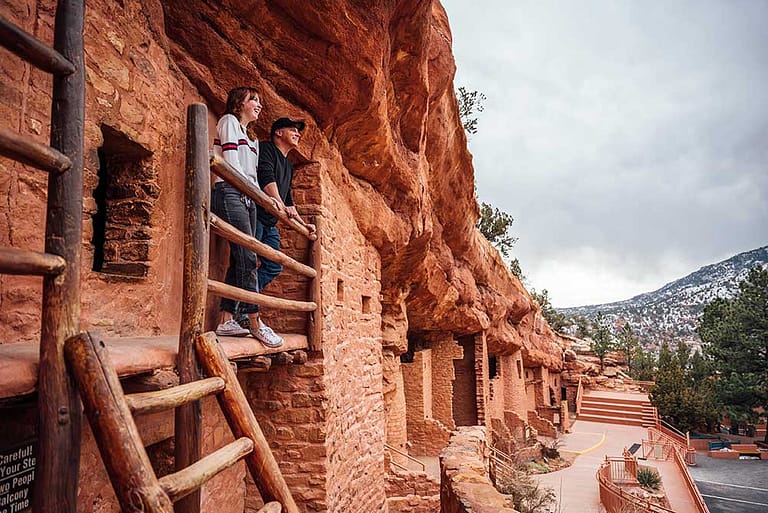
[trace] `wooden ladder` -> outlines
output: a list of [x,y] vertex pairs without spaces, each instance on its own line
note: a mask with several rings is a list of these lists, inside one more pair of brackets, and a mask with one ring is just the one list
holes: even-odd
[[53,75],[50,138],[50,146],[35,141],[27,134],[20,134],[6,128],[0,128],[0,155],[47,172],[48,180],[44,253],[11,247],[0,248],[0,272],[7,274],[43,276],[40,350],[38,378],[38,461],[33,508],[36,513],[76,513],[81,433],[81,409],[74,385],[66,371],[63,354],[65,340],[79,331],[82,226],[85,75],[83,39],[85,0],[57,0],[53,49],[0,15],[0,44],[36,68]]
[[[243,458],[265,502],[270,501],[261,511],[281,512],[280,503],[287,513],[298,513],[297,507],[228,360],[213,333],[206,333],[198,337],[195,347],[198,360],[207,377],[197,381],[186,383],[164,390],[124,395],[118,376],[112,365],[104,342],[85,332],[69,339],[65,346],[65,356],[78,384],[84,409],[123,512],[173,513],[173,503],[199,489],[205,482]],[[156,477],[133,418],[134,414],[151,413],[179,407],[214,394],[236,439],[187,467],[160,478]]]

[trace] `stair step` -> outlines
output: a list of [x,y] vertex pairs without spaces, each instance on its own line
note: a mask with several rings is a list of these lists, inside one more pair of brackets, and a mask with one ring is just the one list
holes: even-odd
[[582,399],[583,402],[603,402],[619,404],[642,405],[652,405],[648,399],[640,399],[636,400],[616,398],[603,397],[589,396],[584,396]]
[[580,411],[581,414],[601,415],[610,416],[624,416],[636,418],[643,418],[647,416],[641,411],[624,410],[618,409],[598,408],[590,407],[582,407]]
[[649,405],[637,403],[621,403],[605,401],[594,401],[582,400],[582,407],[587,406],[604,407],[608,408],[625,409],[633,409],[642,410],[646,409],[650,411],[653,407]]
[[586,414],[581,414],[576,418],[579,420],[603,423],[614,424],[632,425],[636,426],[647,427],[647,425],[640,419],[620,417],[610,416],[605,416]]

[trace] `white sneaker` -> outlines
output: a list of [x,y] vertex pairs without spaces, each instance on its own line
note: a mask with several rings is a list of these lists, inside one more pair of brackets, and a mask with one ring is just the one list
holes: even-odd
[[257,330],[251,332],[251,334],[265,346],[269,348],[280,348],[283,344],[283,339],[278,335],[268,326],[262,324]]
[[218,326],[215,331],[216,335],[220,336],[224,336],[243,337],[249,335],[250,331],[240,326],[233,318],[223,323]]

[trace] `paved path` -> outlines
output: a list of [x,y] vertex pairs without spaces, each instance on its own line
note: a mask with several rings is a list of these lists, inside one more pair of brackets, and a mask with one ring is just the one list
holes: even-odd
[[596,472],[606,455],[619,456],[624,448],[640,442],[646,435],[647,430],[641,427],[609,424],[576,420],[573,426],[573,432],[562,436],[563,444],[560,448],[561,452],[568,452],[580,453],[570,467],[559,471],[535,476],[542,485],[553,488],[561,503],[560,513],[600,513],[603,509],[599,502]]
[[[560,471],[535,476],[542,485],[553,488],[561,503],[561,513],[600,513],[604,511],[599,501],[596,471],[606,456],[620,456],[624,448],[640,442],[647,437],[647,429],[640,427],[582,421],[576,421],[573,426],[573,432],[562,436],[563,444],[560,451],[575,453],[576,458],[571,466]],[[655,467],[659,473],[672,508],[677,513],[694,513],[695,509],[682,477],[673,461],[665,462],[649,460],[640,462],[646,466]],[[764,513],[768,510],[760,510]]]

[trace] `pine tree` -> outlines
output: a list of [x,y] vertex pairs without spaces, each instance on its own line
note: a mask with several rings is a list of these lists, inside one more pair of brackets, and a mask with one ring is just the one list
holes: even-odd
[[741,421],[755,421],[759,410],[768,411],[768,269],[754,268],[740,285],[738,294],[730,299],[717,299],[705,308],[700,322],[699,333],[705,345],[705,352],[718,374],[716,384],[717,392],[732,420]]
[[633,361],[639,347],[639,342],[633,331],[631,324],[625,323],[618,336],[617,347],[624,355],[627,365],[629,374],[632,375],[633,369]]
[[598,312],[595,321],[595,327],[592,339],[592,349],[597,357],[599,357],[601,373],[603,369],[605,355],[615,347],[612,334],[605,317],[602,312]]

